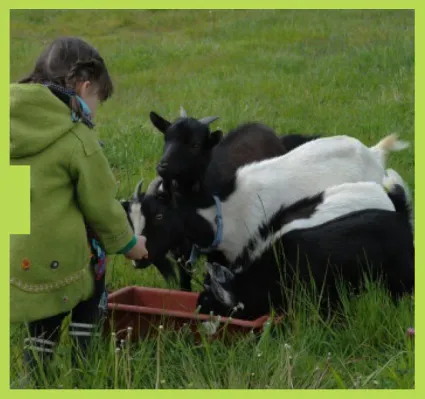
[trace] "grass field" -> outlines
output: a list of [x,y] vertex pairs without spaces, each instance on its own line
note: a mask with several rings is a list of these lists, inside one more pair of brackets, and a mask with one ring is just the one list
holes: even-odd
[[[193,116],[219,115],[220,119],[213,125],[227,131],[242,121],[257,120],[266,123],[282,134],[292,131],[307,133],[349,134],[371,146],[389,133],[396,132],[412,144],[411,149],[390,156],[389,162],[408,182],[414,195],[414,11],[346,10],[239,10],[67,11],[11,11],[11,81],[15,81],[30,71],[43,46],[57,35],[79,35],[95,45],[106,60],[116,86],[116,94],[98,112],[97,127],[105,145],[105,151],[119,183],[119,197],[128,197],[141,176],[148,181],[153,178],[155,165],[162,151],[162,136],[155,131],[149,120],[149,111],[154,110],[168,119],[176,118],[181,104]],[[143,342],[131,348],[126,345],[118,352],[110,343],[96,342],[90,366],[80,369],[69,369],[69,347],[66,334],[58,351],[57,374],[49,376],[44,387],[57,388],[323,388],[414,388],[414,343],[406,337],[406,329],[414,324],[414,303],[409,297],[398,306],[392,305],[379,289],[372,287],[367,295],[347,302],[345,318],[340,324],[323,323],[311,307],[305,304],[286,322],[282,330],[267,330],[258,341],[252,335],[229,348],[220,342],[195,346],[189,336],[163,332],[158,341]],[[131,284],[168,287],[154,268],[136,272],[123,258],[114,258],[108,268],[108,285],[113,290]],[[22,371],[20,355],[23,330],[17,329],[11,332],[11,384],[15,387]]]

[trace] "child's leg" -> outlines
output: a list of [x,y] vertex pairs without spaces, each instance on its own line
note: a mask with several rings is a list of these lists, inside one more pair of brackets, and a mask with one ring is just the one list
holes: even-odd
[[102,308],[101,303],[106,294],[105,279],[104,274],[99,280],[95,280],[95,291],[93,297],[78,304],[72,311],[72,320],[69,327],[69,334],[71,337],[73,342],[72,355],[72,361],[73,367],[78,367],[78,355],[85,357],[89,345],[93,336],[100,336],[102,323],[103,319],[106,314],[106,309]]
[[105,277],[106,263],[106,254],[99,242],[96,235],[89,225],[86,223],[87,234],[92,256],[90,263],[92,267],[94,282],[94,293],[91,298],[78,304],[73,310],[69,334],[73,340],[72,359],[72,363],[75,368],[79,366],[78,358],[80,353],[84,362],[86,355],[87,349],[92,340],[92,336],[100,336],[101,327],[103,319],[107,311],[107,297]]
[[41,370],[38,365],[38,362],[46,375],[47,368],[52,358],[60,336],[60,329],[62,322],[68,313],[63,313],[45,319],[29,323],[27,326],[29,331],[29,336],[24,339],[24,361],[26,368],[29,373],[37,375],[36,380],[38,383],[42,383],[40,372]]

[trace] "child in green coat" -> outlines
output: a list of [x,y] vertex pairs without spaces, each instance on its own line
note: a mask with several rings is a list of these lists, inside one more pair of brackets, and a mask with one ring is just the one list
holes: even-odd
[[85,350],[106,305],[104,270],[106,254],[124,254],[128,259],[137,260],[146,257],[145,236],[134,237],[123,207],[116,198],[116,182],[93,127],[93,120],[98,104],[111,97],[113,86],[104,61],[96,49],[81,39],[68,36],[53,41],[40,56],[32,73],[18,83],[10,85],[10,165],[29,165],[31,176],[31,219],[29,235],[12,235],[10,246],[10,323],[27,323],[29,332],[24,351],[26,363],[34,367],[36,352],[45,364],[51,357],[59,338],[59,329],[64,318],[72,311],[70,334],[75,341],[74,348]]

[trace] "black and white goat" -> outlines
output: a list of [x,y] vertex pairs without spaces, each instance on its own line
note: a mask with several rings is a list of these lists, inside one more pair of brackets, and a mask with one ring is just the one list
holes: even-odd
[[414,247],[411,206],[409,193],[400,176],[394,170],[390,170],[384,182],[388,190],[388,196],[381,185],[369,182],[348,183],[332,187],[316,195],[304,198],[272,217],[266,225],[259,226],[257,239],[248,246],[250,253],[240,257],[231,265],[231,269],[217,263],[207,263],[208,273],[205,282],[205,290],[198,296],[198,306],[201,313],[211,313],[245,319],[254,319],[269,312],[271,307],[284,312],[288,306],[286,294],[290,292],[296,283],[308,284],[313,280],[319,292],[323,292],[332,306],[337,303],[339,283],[349,284],[352,289],[360,291],[365,273],[374,280],[382,279],[393,298],[412,293],[414,286]]
[[[294,134],[278,138],[273,130],[267,126],[259,123],[245,123],[228,132],[220,142],[215,146],[209,163],[207,167],[193,168],[190,182],[198,181],[198,188],[195,192],[204,190],[210,193],[219,192],[235,175],[237,168],[250,163],[282,155],[307,142],[316,139],[318,136],[313,136]],[[191,283],[192,265],[188,262],[192,247],[191,241],[186,236],[174,236],[173,241],[173,246],[162,251],[158,249],[145,260],[134,262],[136,268],[145,268],[152,264],[154,264],[166,280],[176,280],[176,275],[171,261],[166,256],[168,251],[178,266],[181,290],[191,291]],[[137,234],[141,234],[140,225],[140,204],[145,195],[142,191],[142,182],[139,182],[131,199],[122,202],[128,216],[130,223]],[[159,191],[167,191],[162,180],[157,177],[149,186],[146,195],[151,195]],[[173,196],[179,196],[182,200],[194,190],[182,188],[178,184],[172,187]],[[184,148],[184,143],[180,143],[180,148]],[[186,115],[183,109],[182,118]],[[196,158],[191,160],[196,163]],[[191,134],[197,134],[193,130]],[[157,220],[157,224],[161,223]]]
[[[133,261],[133,266],[137,269],[145,269],[153,264],[167,282],[171,280],[177,281],[177,277],[174,269],[173,262],[167,257],[167,253],[170,252],[171,258],[176,262],[179,273],[180,289],[187,291],[191,291],[192,270],[186,266],[186,260],[189,258],[192,245],[187,239],[181,237],[177,244],[171,248],[167,249],[164,253],[159,256],[152,258]],[[127,200],[121,200],[121,204],[126,212],[128,221],[134,232],[138,235],[142,234],[140,206],[140,199],[147,195],[153,195],[162,189],[162,178],[156,177],[150,184],[145,193],[141,191],[143,186],[143,180],[138,183],[131,198]]]
[[334,185],[352,182],[370,181],[380,184],[384,181],[385,171],[384,166],[387,153],[405,148],[408,144],[398,141],[396,135],[390,135],[379,142],[376,146],[369,148],[354,138],[343,136],[323,138],[308,142],[284,155],[240,167],[232,178],[214,198],[209,194],[201,193],[182,198],[178,196],[172,199],[167,191],[160,191],[152,195],[142,194],[139,198],[138,214],[139,229],[147,238],[147,248],[151,259],[163,254],[177,245],[181,237],[186,237],[199,248],[211,248],[211,243],[215,242],[210,259],[218,258],[225,259],[225,263],[232,264],[239,258],[248,254],[247,263],[252,263],[255,252],[250,249],[252,240],[261,235],[260,227],[270,219],[301,199],[314,195]]

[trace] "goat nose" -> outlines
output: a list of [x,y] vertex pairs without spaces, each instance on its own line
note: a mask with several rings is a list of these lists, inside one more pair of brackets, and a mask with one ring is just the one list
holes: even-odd
[[162,162],[159,162],[158,166],[161,168],[166,168],[168,166],[168,162],[164,161],[160,161]]

